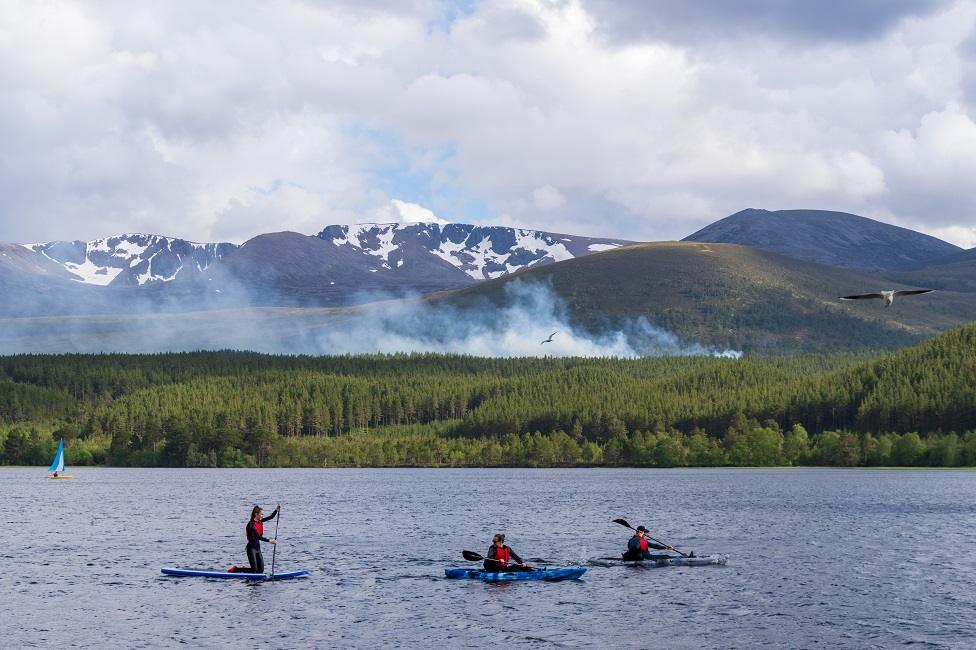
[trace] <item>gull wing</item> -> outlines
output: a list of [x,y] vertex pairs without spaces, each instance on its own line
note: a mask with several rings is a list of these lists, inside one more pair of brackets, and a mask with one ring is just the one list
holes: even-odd
[[882,299],[885,297],[880,293],[870,293],[864,294],[845,296],[840,298],[842,300],[851,300],[874,299]]
[[923,294],[936,291],[932,289],[920,289],[918,290],[900,290],[895,292],[895,295],[899,296],[912,295]]

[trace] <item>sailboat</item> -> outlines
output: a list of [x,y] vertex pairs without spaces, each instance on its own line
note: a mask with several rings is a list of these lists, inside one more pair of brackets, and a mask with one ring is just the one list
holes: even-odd
[[59,442],[56,454],[49,470],[53,473],[46,478],[57,479],[69,479],[73,476],[62,474],[65,466],[64,461],[64,451],[63,438]]

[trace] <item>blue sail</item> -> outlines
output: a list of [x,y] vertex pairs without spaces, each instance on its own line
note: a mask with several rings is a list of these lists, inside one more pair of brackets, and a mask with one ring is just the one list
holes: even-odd
[[50,472],[62,472],[64,469],[64,451],[63,440],[59,440],[58,448],[54,459],[50,467]]

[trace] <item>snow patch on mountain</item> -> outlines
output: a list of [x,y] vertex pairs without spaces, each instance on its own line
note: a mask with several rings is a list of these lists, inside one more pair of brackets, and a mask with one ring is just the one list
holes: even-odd
[[86,258],[84,262],[80,264],[75,264],[71,262],[64,262],[63,265],[68,271],[78,276],[80,282],[105,286],[111,283],[123,269],[96,265]]
[[440,259],[461,271],[473,280],[491,279],[532,266],[566,260],[600,250],[607,250],[629,243],[625,241],[566,236],[532,230],[501,227],[426,222],[409,224],[387,223],[365,223],[328,226],[317,236],[338,246],[349,246],[378,260],[382,269],[400,268],[406,260],[415,259],[419,256],[432,256]]

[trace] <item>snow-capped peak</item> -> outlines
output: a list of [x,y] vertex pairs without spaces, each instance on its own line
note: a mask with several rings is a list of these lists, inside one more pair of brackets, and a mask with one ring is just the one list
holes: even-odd
[[327,226],[317,236],[338,246],[354,248],[379,261],[381,268],[388,269],[399,268],[406,262],[425,256],[437,258],[461,271],[474,280],[490,279],[537,264],[556,262],[619,246],[627,242],[623,241],[570,236],[526,229],[451,223],[422,222],[409,224],[391,223],[363,223]]
[[60,241],[23,245],[58,263],[75,276],[78,282],[101,285],[142,285],[150,283],[171,281],[186,269],[202,271],[236,247],[232,244],[222,243],[196,243],[181,239],[143,233],[128,233],[86,242],[82,241]]

